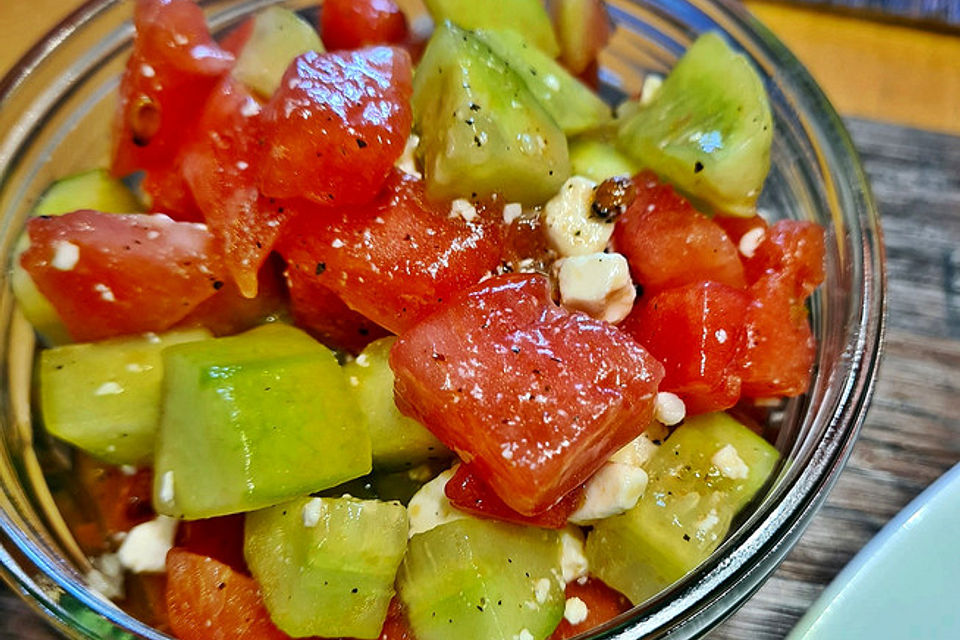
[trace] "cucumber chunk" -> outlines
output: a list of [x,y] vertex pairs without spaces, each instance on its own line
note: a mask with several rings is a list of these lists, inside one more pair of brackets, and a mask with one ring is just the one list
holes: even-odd
[[527,44],[526,40],[513,30],[475,30],[474,35],[488,46],[524,80],[527,88],[559,126],[564,133],[569,136],[600,127],[613,120],[611,108],[591,90],[571,75],[558,63],[538,49]]
[[642,168],[639,164],[617,150],[615,146],[604,141],[588,138],[579,138],[570,142],[569,151],[573,174],[586,177],[599,184],[609,178],[616,176],[632,176],[638,173]]
[[460,197],[483,198],[499,192],[506,200],[531,205],[542,203],[557,192],[570,173],[566,137],[514,71],[471,33],[448,22],[437,28],[428,45],[414,79],[413,106],[415,122],[421,137],[418,152],[422,155],[428,194],[433,199],[451,199]]
[[52,435],[71,443],[107,463],[138,465],[149,461],[152,457],[160,410],[163,373],[162,350],[169,346],[212,338],[208,331],[197,329],[172,332],[159,336],[130,337],[100,342],[62,346],[42,351],[40,358],[40,385],[41,411],[46,428]]
[[394,580],[407,545],[407,519],[405,509],[397,504],[349,498],[304,498],[246,515],[244,554],[253,575],[261,586],[265,604],[273,621],[280,629],[293,636],[378,638],[394,591]]
[[555,58],[561,52],[549,16],[540,0],[425,0],[426,6],[437,25],[448,20],[465,29],[491,28],[496,29],[511,29],[521,26],[525,37],[548,56]]
[[376,341],[367,346],[359,356],[344,366],[344,372],[351,387],[355,391],[359,405],[366,418],[372,444],[373,465],[375,470],[389,470],[408,469],[426,460],[448,458],[452,454],[433,434],[417,421],[402,414],[396,406],[393,396],[394,376],[388,361],[390,349],[396,341],[396,337],[387,337]]
[[586,552],[592,572],[637,604],[654,595],[685,575],[710,555],[727,534],[732,519],[754,496],[765,483],[776,465],[779,454],[769,443],[726,414],[712,413],[691,418],[678,428],[657,451],[646,467],[649,481],[645,494],[634,508],[626,513],[598,522],[587,538]]
[[264,98],[269,98],[276,91],[287,68],[293,59],[308,51],[324,52],[324,48],[316,31],[309,23],[290,10],[274,6],[262,11],[255,16],[251,35],[238,56],[233,72],[236,78]]
[[549,637],[563,615],[565,598],[560,562],[561,547],[558,532],[472,518],[468,518],[444,524],[411,537],[407,554],[398,576],[398,590],[417,640],[513,640],[517,638],[543,639]]
[[[60,215],[82,209],[91,209],[103,212],[118,213],[142,212],[143,206],[127,186],[103,169],[96,169],[60,179],[51,184],[38,201],[32,214],[50,216]],[[24,231],[15,249],[12,262],[11,287],[21,310],[39,334],[51,345],[69,344],[72,340],[55,309],[37,288],[27,272],[20,264],[20,256],[29,246],[29,238]]]
[[617,146],[636,161],[660,174],[697,202],[717,211],[732,215],[751,216],[755,214],[756,203],[770,166],[770,152],[773,130],[771,111],[762,80],[745,57],[733,51],[718,34],[709,33],[700,37],[679,61],[648,105],[624,121],[618,133]]
[[160,514],[189,519],[204,518],[257,509],[328,488],[371,471],[371,447],[361,412],[347,386],[333,352],[295,328],[280,323],[267,325],[237,336],[172,347],[163,352],[165,373],[162,412],[155,459],[154,506]]

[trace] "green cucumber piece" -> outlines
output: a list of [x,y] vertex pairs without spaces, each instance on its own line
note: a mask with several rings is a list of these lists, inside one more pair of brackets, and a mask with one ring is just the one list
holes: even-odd
[[452,454],[433,434],[417,421],[402,414],[397,407],[393,397],[394,376],[388,362],[390,350],[396,341],[396,337],[386,337],[369,344],[357,358],[347,363],[343,369],[349,383],[356,393],[359,405],[366,418],[372,444],[373,465],[375,470],[388,470],[408,469],[424,461],[449,458]]
[[590,138],[578,138],[570,141],[569,150],[573,174],[586,177],[599,184],[609,178],[617,176],[632,176],[636,174],[642,169],[640,165],[627,156],[618,151],[614,145],[603,141]]
[[398,590],[417,640],[513,640],[519,637],[540,640],[549,637],[562,617],[565,599],[560,560],[560,536],[554,531],[470,518],[444,524],[412,537],[398,577]]
[[[118,213],[138,212],[143,210],[143,206],[128,187],[103,169],[96,169],[63,178],[52,183],[38,201],[32,215],[56,216],[82,209],[91,209],[103,212]],[[72,340],[55,309],[37,288],[27,272],[20,264],[20,257],[29,246],[29,236],[24,232],[15,248],[12,263],[11,286],[19,306],[27,319],[42,337],[49,343],[55,345],[67,344]]]
[[526,87],[522,78],[471,33],[448,22],[437,28],[428,45],[414,79],[413,106],[415,122],[421,137],[418,151],[422,156],[428,195],[436,200],[462,197],[483,198],[499,192],[506,200],[532,205],[544,202],[557,192],[571,172],[565,135]]
[[727,534],[731,521],[766,483],[779,459],[777,450],[745,426],[722,412],[692,417],[677,428],[646,465],[649,481],[645,493],[636,506],[625,514],[597,522],[587,538],[586,552],[592,572],[637,604],[661,591],[693,569],[713,552]]
[[248,514],[245,521],[244,555],[253,575],[261,587],[265,604],[273,621],[280,629],[293,636],[377,638],[380,634],[394,590],[394,580],[407,545],[407,515],[402,505],[352,498],[302,498],[291,502]]
[[212,338],[207,330],[196,329],[171,332],[167,334],[122,338],[95,343],[69,345],[43,350],[40,355],[40,392],[42,417],[48,432],[111,464],[138,465],[152,460],[156,430],[159,420],[163,371],[162,350],[169,346]]
[[763,82],[746,57],[733,51],[718,34],[709,33],[700,37],[679,61],[648,105],[624,121],[618,133],[617,144],[621,151],[664,177],[694,200],[716,211],[738,216],[751,216],[755,214],[757,200],[769,169],[773,128],[771,112]]
[[613,117],[611,108],[590,89],[574,77],[555,61],[538,49],[527,44],[526,40],[513,30],[475,30],[474,35],[491,48],[494,53],[508,64],[524,81],[527,88],[559,126],[564,133],[569,136],[600,127],[612,121]]
[[165,374],[162,413],[155,457],[154,505],[158,513],[188,519],[198,519],[263,508],[300,496],[332,487],[371,471],[371,451],[369,437],[361,412],[347,386],[334,354],[298,329],[275,322],[236,336],[171,347],[163,352]]
[[316,31],[309,23],[290,10],[274,6],[261,11],[254,17],[252,33],[240,53],[233,71],[235,77],[263,98],[270,98],[278,87],[287,68],[294,58],[308,51],[324,52],[324,48]]
[[540,0],[431,0],[424,0],[429,12],[437,24],[448,20],[465,29],[489,28],[494,29],[513,29],[520,25],[527,39],[547,55],[554,58],[561,52],[549,16]]

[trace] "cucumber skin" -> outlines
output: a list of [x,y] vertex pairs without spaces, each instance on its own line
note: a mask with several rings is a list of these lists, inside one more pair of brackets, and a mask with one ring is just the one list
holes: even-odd
[[433,199],[485,198],[497,193],[507,201],[515,201],[531,206],[545,202],[557,192],[570,173],[568,149],[564,134],[527,88],[522,78],[471,33],[448,22],[436,28],[414,77],[412,101],[415,125],[422,139],[418,148],[426,178],[428,196]]
[[[535,640],[542,640],[550,636],[563,615],[565,601],[560,560],[560,540],[558,532],[473,518],[468,518],[444,524],[412,537],[398,576],[398,590],[417,640],[515,640],[525,628]],[[546,589],[537,597],[538,582]]]
[[[293,636],[378,638],[394,591],[394,579],[407,545],[407,516],[404,508],[397,504],[349,498],[303,498],[246,515],[244,554],[252,573],[261,586],[267,608],[278,628]],[[316,525],[305,526],[304,507],[321,505]]]
[[101,460],[116,465],[139,465],[150,462],[153,456],[155,435],[159,421],[163,372],[162,350],[169,346],[212,338],[208,330],[198,329],[171,332],[160,336],[121,338],[93,343],[67,345],[44,350],[40,355],[40,385],[41,413],[49,433],[74,445]]
[[153,500],[157,513],[185,519],[196,519],[254,510],[337,485],[371,471],[370,438],[354,397],[349,392],[334,354],[300,330],[276,322],[233,337],[206,341],[202,346],[184,345],[168,349],[163,353],[165,370],[163,410],[156,449]]
[[756,214],[756,203],[769,170],[773,125],[769,102],[762,80],[746,58],[732,50],[717,33],[706,33],[695,42],[664,81],[650,103],[622,121],[617,138],[618,148],[639,163],[661,175],[702,208],[724,214],[748,217]]
[[[592,571],[607,584],[623,593],[635,604],[643,602],[681,578],[707,558],[724,539],[736,514],[753,499],[769,478],[779,459],[779,453],[766,441],[726,414],[713,413],[692,417],[675,430],[648,463],[649,484],[644,495],[635,507],[626,513],[597,523],[587,538],[586,553]],[[712,461],[712,457],[730,443],[750,470],[746,479],[732,479],[724,476]],[[703,531],[697,526],[708,520],[714,523]]]

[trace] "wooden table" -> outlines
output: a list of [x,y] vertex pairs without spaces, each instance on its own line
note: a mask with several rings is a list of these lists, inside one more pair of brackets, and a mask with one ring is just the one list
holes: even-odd
[[[782,638],[839,570],[895,513],[960,458],[960,249],[960,138],[933,131],[960,133],[960,38],[749,1],[750,8],[794,49],[845,115],[849,126],[873,185],[884,224],[889,276],[889,321],[885,357],[872,407],[851,460],[822,511],[777,572],[744,607],[709,636],[715,640]],[[5,0],[0,6],[0,71],[5,70],[27,45],[74,4],[72,0]],[[6,590],[0,591],[0,637],[22,640],[50,639],[55,636]],[[868,121],[865,117],[901,126]]]

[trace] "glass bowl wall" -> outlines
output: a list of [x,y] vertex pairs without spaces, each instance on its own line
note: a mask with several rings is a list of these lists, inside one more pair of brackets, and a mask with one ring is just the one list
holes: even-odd
[[[617,31],[599,61],[602,92],[612,100],[639,92],[645,72],[665,72],[700,32],[720,31],[752,60],[763,77],[771,99],[776,130],[771,171],[760,205],[768,217],[813,220],[827,228],[826,282],[811,301],[811,321],[819,342],[815,375],[809,394],[789,402],[778,418],[781,424],[776,444],[785,458],[774,479],[708,561],[669,591],[623,615],[587,637],[616,639],[697,637],[719,622],[753,593],[794,544],[840,472],[862,422],[872,388],[882,340],[884,280],[879,223],[859,161],[840,120],[809,76],[783,45],[733,1],[718,0],[608,0]],[[94,0],[83,5],[30,51],[0,84],[0,261],[7,266],[29,211],[52,179],[108,163],[110,124],[119,76],[130,48],[132,1]],[[0,571],[7,583],[63,633],[72,638],[165,638],[101,598],[84,580],[90,563],[77,548],[52,504],[38,455],[30,398],[34,345],[32,331],[17,311],[4,269],[0,289],[0,385]],[[223,32],[271,0],[214,0],[201,2],[215,31]],[[311,1],[285,2],[290,8],[310,10]]]

